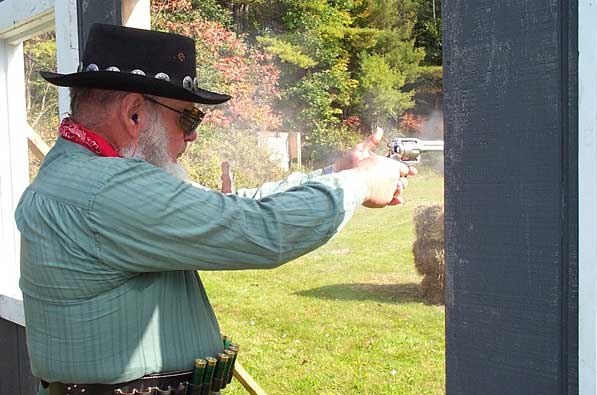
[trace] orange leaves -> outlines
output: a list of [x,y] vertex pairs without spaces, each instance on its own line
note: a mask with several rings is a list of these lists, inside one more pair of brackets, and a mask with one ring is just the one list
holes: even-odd
[[421,132],[420,131],[424,123],[423,117],[419,116],[407,111],[400,118],[400,129],[406,132],[413,133]]
[[188,12],[192,10],[192,5],[190,0],[154,0],[151,2],[152,12]]
[[252,47],[233,31],[228,30],[218,22],[205,20],[193,7],[190,0],[180,0],[172,1],[161,0],[152,2],[155,24],[158,29],[174,32],[195,38],[197,50],[197,73],[206,83],[206,88],[221,91],[231,95],[233,99],[225,105],[207,112],[204,122],[219,127],[226,127],[249,130],[277,130],[281,124],[280,116],[273,111],[271,104],[280,97],[278,87],[279,71],[273,62],[272,56]]

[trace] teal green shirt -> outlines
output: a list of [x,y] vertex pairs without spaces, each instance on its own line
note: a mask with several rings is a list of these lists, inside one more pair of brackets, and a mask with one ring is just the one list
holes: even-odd
[[215,355],[222,349],[218,324],[196,270],[228,270],[273,268],[315,249],[335,235],[365,198],[365,186],[350,179],[350,172],[321,176],[293,175],[286,180],[230,195],[192,186],[175,178],[158,168],[140,160],[96,156],[83,147],[60,138],[47,156],[36,178],[23,194],[15,215],[22,239],[20,284],[23,294],[29,355],[33,374],[50,382],[111,383],[128,381],[150,373],[190,369],[196,357]]

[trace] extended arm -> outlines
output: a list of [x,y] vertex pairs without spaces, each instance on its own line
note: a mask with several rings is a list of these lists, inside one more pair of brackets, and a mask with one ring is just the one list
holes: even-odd
[[98,255],[107,265],[120,270],[134,272],[177,270],[255,269],[275,267],[306,253],[323,244],[339,231],[366,197],[368,187],[362,182],[355,182],[355,176],[348,173],[319,177],[317,181],[308,181],[283,193],[278,193],[258,199],[240,197],[192,187],[147,164],[139,163],[134,167],[114,175],[96,197],[93,210],[88,213],[89,224],[96,236]]
[[235,193],[241,197],[246,197],[255,199],[259,199],[272,194],[282,192],[294,187],[298,186],[304,183],[315,179],[323,174],[323,170],[317,170],[308,174],[296,172],[291,174],[286,178],[277,182],[268,182],[257,188],[240,189]]

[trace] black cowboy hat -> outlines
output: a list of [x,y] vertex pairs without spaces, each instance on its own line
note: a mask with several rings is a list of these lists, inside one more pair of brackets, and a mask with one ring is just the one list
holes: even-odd
[[196,74],[195,43],[193,39],[176,34],[103,24],[95,24],[91,26],[83,57],[77,72],[69,74],[62,74],[50,72],[41,72],[42,77],[52,84],[65,87],[82,87],[133,92],[153,95],[204,104],[218,104],[229,100],[230,96],[205,90],[198,86]]

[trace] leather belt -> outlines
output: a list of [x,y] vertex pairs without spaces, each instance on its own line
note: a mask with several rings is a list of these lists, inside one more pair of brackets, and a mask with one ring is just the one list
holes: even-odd
[[120,395],[124,394],[147,395],[190,395],[198,393],[192,385],[187,383],[191,382],[193,370],[190,371],[163,373],[148,375],[135,380],[123,383],[111,384],[95,384],[65,383],[55,382],[49,383],[49,395]]

